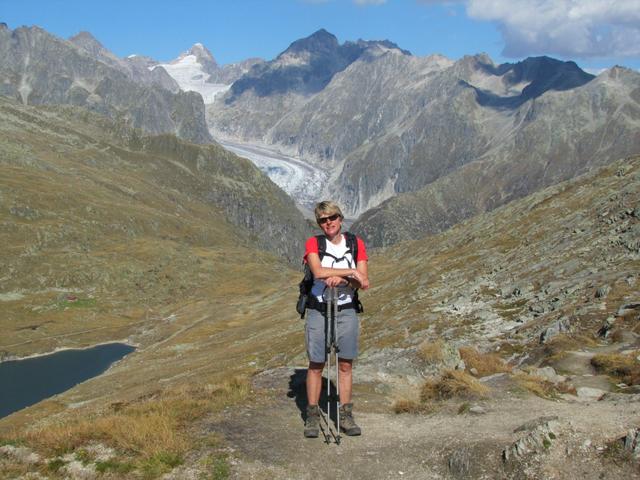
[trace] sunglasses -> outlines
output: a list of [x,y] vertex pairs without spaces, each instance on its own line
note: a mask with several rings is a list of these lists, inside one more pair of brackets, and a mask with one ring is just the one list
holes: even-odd
[[334,214],[326,217],[322,217],[318,218],[317,222],[321,225],[326,223],[328,221],[334,221],[341,217],[340,216],[339,214]]

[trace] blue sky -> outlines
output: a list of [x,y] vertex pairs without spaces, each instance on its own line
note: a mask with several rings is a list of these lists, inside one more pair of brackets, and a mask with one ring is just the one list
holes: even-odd
[[198,41],[207,46],[219,63],[226,64],[252,57],[272,59],[292,42],[323,28],[337,36],[340,42],[361,38],[367,40],[388,39],[419,56],[439,53],[455,60],[466,54],[488,53],[495,62],[516,61],[529,56],[546,54],[557,58],[574,60],[585,69],[597,70],[617,64],[640,70],[640,0],[255,0],[215,1],[185,0],[181,1],[115,0],[108,1],[74,0],[0,0],[0,20],[13,29],[23,25],[37,25],[58,36],[67,38],[83,30],[89,31],[107,48],[119,56],[142,53],[161,61],[170,61]]

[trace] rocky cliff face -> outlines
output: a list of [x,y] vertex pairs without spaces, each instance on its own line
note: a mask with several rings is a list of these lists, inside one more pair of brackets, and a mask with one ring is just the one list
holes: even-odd
[[4,26],[0,28],[0,94],[13,98],[30,105],[51,104],[69,104],[83,107],[111,117],[123,120],[133,127],[140,128],[150,133],[174,133],[187,140],[197,143],[205,143],[211,141],[204,119],[204,105],[200,96],[192,92],[177,92],[175,82],[163,72],[152,73],[134,60],[122,61],[106,50],[88,34],[81,34],[70,41],[61,40],[36,27],[11,30]]
[[[228,93],[220,100],[209,107],[209,125],[217,137],[231,139],[261,139],[281,120],[301,107],[314,95],[324,90],[334,77],[367,52],[373,50],[401,50],[389,41],[374,42],[358,41],[339,44],[335,36],[324,30],[319,30],[310,36],[293,43],[273,61],[255,65],[250,71],[234,83]],[[408,56],[409,52],[401,51]]]
[[135,82],[150,86],[157,86],[169,90],[174,93],[178,93],[179,87],[175,80],[169,76],[167,72],[161,69],[150,71],[149,64],[155,62],[148,57],[133,55],[122,60],[108,50],[89,32],[83,31],[68,40],[79,48],[85,51],[93,58],[123,72]]
[[[387,43],[370,43],[342,69],[324,69],[325,81],[308,79],[315,74],[309,52],[330,52],[336,58],[336,45],[324,32],[315,41],[305,40],[299,48],[291,48],[268,64],[273,70],[256,71],[236,82],[226,97],[208,108],[208,120],[214,135],[269,145],[334,172],[323,195],[338,200],[350,216],[358,216],[396,196],[428,189],[437,201],[416,207],[427,216],[407,220],[413,227],[401,226],[413,235],[436,231],[471,215],[575,175],[611,159],[635,153],[640,147],[637,130],[637,73],[610,72],[598,80],[572,63],[544,57],[530,58],[514,64],[495,65],[487,55],[467,56],[455,62],[439,56],[416,58]],[[388,244],[394,235],[404,239],[408,234],[382,232],[380,225],[363,226],[378,213],[370,212],[356,225],[376,245]],[[376,237],[373,231],[390,237],[386,240]],[[605,133],[615,124],[616,135]],[[489,169],[495,178],[484,173]]]
[[437,232],[478,213],[486,211],[547,186],[571,178],[592,168],[640,150],[640,99],[638,87],[640,76],[636,72],[615,67],[582,87],[565,91],[550,92],[513,110],[500,138],[500,130],[495,130],[487,139],[486,149],[478,158],[438,178],[419,190],[395,197],[367,212],[352,227],[376,245],[388,245],[404,239],[415,238],[430,232]]

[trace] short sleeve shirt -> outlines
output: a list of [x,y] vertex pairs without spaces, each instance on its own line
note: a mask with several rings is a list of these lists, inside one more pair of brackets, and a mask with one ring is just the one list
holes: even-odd
[[[368,260],[365,246],[363,241],[357,236],[358,257],[354,260],[351,252],[347,250],[346,237],[341,234],[341,240],[337,245],[327,240],[325,254],[321,260],[321,265],[326,268],[347,269],[352,268],[356,268],[357,262]],[[338,304],[340,305],[352,302],[354,290],[349,286],[338,287]],[[311,290],[311,295],[315,296],[318,301],[325,301],[324,296],[326,288],[326,283],[322,280],[316,279]],[[305,263],[309,253],[319,253],[317,237],[309,237],[305,245],[305,254],[304,259]]]

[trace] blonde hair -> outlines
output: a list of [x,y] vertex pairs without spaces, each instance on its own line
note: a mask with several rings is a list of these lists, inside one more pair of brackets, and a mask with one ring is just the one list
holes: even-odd
[[343,220],[344,217],[340,208],[335,202],[326,200],[328,201],[323,201],[318,203],[315,208],[314,212],[317,223],[319,219],[323,215],[329,216],[334,214],[338,214]]

